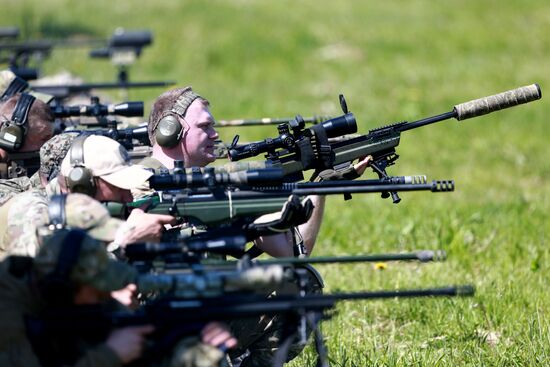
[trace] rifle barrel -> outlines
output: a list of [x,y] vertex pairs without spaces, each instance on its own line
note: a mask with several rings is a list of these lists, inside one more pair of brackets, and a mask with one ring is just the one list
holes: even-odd
[[293,264],[291,265],[312,264],[348,263],[365,262],[405,261],[416,260],[423,262],[434,261],[443,261],[446,259],[446,255],[445,251],[439,250],[434,251],[430,250],[423,250],[418,252],[391,254],[359,255],[355,256],[325,257],[297,258],[282,258],[270,260],[260,260],[255,263],[262,265]]
[[[292,118],[261,118],[259,119],[244,119],[222,120],[217,121],[215,127],[251,126],[268,125],[274,125],[279,124],[288,123],[294,119]],[[333,117],[327,116],[313,116],[311,117],[303,118],[303,122],[311,124],[315,124],[326,121]]]

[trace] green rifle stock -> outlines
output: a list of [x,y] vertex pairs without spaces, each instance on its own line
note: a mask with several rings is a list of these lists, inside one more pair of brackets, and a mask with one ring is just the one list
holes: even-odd
[[208,226],[212,226],[230,223],[247,218],[257,218],[263,215],[280,211],[291,195],[305,196],[310,195],[330,195],[364,193],[382,193],[390,191],[419,191],[446,192],[454,190],[454,181],[448,180],[425,182],[417,182],[403,181],[403,183],[395,183],[394,178],[389,177],[385,179],[375,180],[333,181],[302,183],[284,183],[280,185],[269,186],[247,187],[237,190],[233,188],[222,186],[192,190],[186,189],[162,191],[156,193],[153,197],[131,203],[129,206],[139,207],[145,204],[150,204],[147,210],[148,213],[159,214],[168,214]]

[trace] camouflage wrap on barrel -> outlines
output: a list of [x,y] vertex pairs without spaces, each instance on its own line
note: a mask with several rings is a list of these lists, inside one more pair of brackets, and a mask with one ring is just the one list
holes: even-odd
[[534,84],[522,87],[504,92],[491,96],[481,98],[453,106],[457,114],[457,120],[462,120],[487,114],[492,112],[522,104],[530,102],[541,98],[542,96],[541,90],[539,84]]

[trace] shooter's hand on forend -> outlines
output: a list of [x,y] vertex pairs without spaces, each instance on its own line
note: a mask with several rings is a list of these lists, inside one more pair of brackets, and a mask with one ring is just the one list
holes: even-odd
[[338,170],[330,169],[325,170],[321,171],[315,179],[316,182],[323,181],[348,180],[358,179],[364,173],[366,169],[369,165],[372,160],[372,156],[369,156],[362,158],[355,164],[351,165],[347,168]]
[[295,227],[308,221],[312,214],[314,206],[310,199],[306,199],[301,202],[298,196],[292,194],[284,205],[281,211],[269,214],[262,215],[249,225],[249,229],[260,231],[265,230],[275,232],[287,232],[291,227]]

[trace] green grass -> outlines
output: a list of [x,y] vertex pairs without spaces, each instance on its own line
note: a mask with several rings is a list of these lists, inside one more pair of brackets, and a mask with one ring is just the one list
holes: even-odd
[[[388,264],[386,271],[375,270],[371,264],[319,267],[329,291],[428,287],[472,282],[477,288],[476,296],[466,299],[426,299],[341,303],[334,318],[322,324],[333,366],[495,366],[542,366],[550,362],[550,290],[548,237],[550,205],[550,168],[548,151],[550,106],[545,95],[550,84],[550,3],[546,1],[309,1],[157,1],[153,2],[93,1],[3,1],[0,24],[24,26],[26,36],[57,36],[72,30],[107,37],[117,26],[152,29],[156,40],[129,72],[132,80],[176,79],[181,85],[189,85],[211,100],[215,116],[220,119],[326,114],[339,115],[338,93],[344,93],[358,121],[360,131],[400,120],[414,120],[448,111],[461,102],[537,82],[543,90],[543,100],[460,123],[453,120],[404,133],[398,151],[401,157],[390,174],[427,174],[429,178],[456,179],[454,194],[404,193],[402,203],[395,205],[376,196],[355,196],[350,202],[330,197],[315,255],[393,252],[420,249],[445,249],[449,260],[436,264]],[[42,67],[46,74],[65,68],[92,82],[113,80],[116,72],[106,61],[88,60],[85,50],[56,49]],[[243,140],[266,138],[275,134],[276,128],[238,129]],[[130,99],[143,99],[149,105],[162,90],[131,90]],[[291,366],[315,366],[313,350],[309,347]],[[221,130],[222,137],[229,141],[237,130]]]

